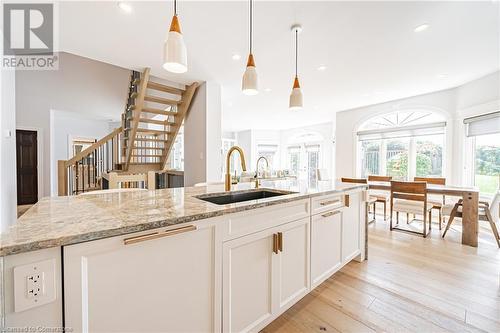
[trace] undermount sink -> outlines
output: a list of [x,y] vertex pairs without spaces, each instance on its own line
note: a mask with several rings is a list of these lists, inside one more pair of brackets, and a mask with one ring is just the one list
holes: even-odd
[[264,189],[258,190],[251,190],[232,192],[217,193],[200,195],[195,197],[198,199],[220,205],[249,201],[254,200],[263,199],[290,194],[296,193],[296,192],[276,190]]

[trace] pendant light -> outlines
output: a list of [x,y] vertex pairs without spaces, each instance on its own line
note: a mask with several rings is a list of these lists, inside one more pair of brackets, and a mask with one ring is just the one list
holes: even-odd
[[249,95],[256,95],[258,92],[258,82],[257,73],[253,56],[252,51],[253,24],[253,1],[249,0],[250,8],[249,7],[250,25],[249,52],[249,54],[246,69],[243,76],[242,83],[242,90],[244,94]]
[[164,60],[163,65],[164,69],[170,72],[175,73],[183,73],[187,71],[187,52],[182,33],[181,32],[179,20],[177,14],[177,9],[176,0],[174,0],[174,16],[173,16],[167,38],[164,45]]
[[303,97],[300,86],[298,76],[298,34],[302,31],[302,27],[299,25],[293,25],[291,29],[295,36],[295,76],[292,90],[289,101],[289,110],[300,110],[303,106]]

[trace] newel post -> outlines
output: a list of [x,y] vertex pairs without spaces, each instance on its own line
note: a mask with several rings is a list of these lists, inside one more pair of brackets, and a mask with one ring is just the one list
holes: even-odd
[[58,160],[58,193],[59,196],[67,196],[68,194],[68,176],[67,169],[65,163],[66,161],[62,160]]

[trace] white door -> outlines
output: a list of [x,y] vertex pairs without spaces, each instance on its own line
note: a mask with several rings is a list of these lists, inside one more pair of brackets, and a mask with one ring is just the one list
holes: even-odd
[[272,269],[276,254],[273,251],[273,240],[275,236],[274,229],[270,229],[223,243],[223,332],[242,332],[253,331],[257,327],[262,327],[272,315],[272,298],[273,278]]
[[342,210],[332,210],[313,216],[311,222],[311,272],[312,288],[316,287],[338,270],[341,266],[342,260],[341,256],[342,216]]
[[[168,229],[176,231],[164,233],[167,229],[160,229],[129,235],[88,242],[64,247],[64,281],[65,317],[66,327],[71,327],[77,332],[204,332],[220,330],[220,284],[219,258],[221,250],[215,244],[221,240],[214,223],[205,222],[181,227],[176,226]],[[141,235],[154,235],[141,238],[136,237]],[[125,244],[125,239],[129,239],[129,244]],[[154,234],[159,231],[156,240]]]
[[360,231],[361,211],[360,206],[361,202],[360,197],[360,193],[349,194],[349,207],[345,207],[342,216],[342,262],[345,263],[351,260],[355,257],[360,254]]
[[281,313],[307,294],[309,290],[310,267],[309,244],[309,217],[278,227],[279,253],[275,262],[275,286],[273,293],[275,301],[276,313]]

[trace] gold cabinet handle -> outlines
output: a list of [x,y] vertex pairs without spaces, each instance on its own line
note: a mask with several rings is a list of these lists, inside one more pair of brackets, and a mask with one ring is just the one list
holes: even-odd
[[278,232],[277,234],[278,244],[278,250],[282,252],[283,252],[283,236],[282,232]]
[[339,210],[335,210],[337,211],[333,211],[320,215],[325,218],[335,215],[339,214],[342,212]]
[[277,234],[273,234],[273,252],[276,254],[278,254],[278,236]]
[[196,230],[198,228],[197,227],[193,225],[188,225],[190,226],[179,227],[181,228],[172,229],[161,232],[157,232],[128,238],[124,239],[124,245],[128,245],[145,241],[150,240],[161,238],[178,234]]
[[336,200],[324,201],[326,202],[321,202],[320,205],[323,206],[339,203],[342,201],[339,199],[334,199]]

